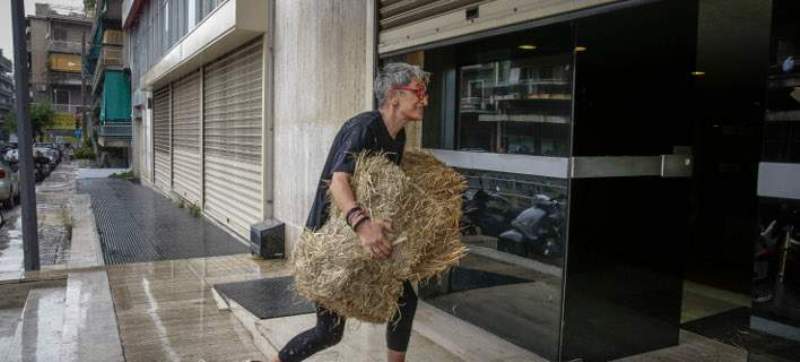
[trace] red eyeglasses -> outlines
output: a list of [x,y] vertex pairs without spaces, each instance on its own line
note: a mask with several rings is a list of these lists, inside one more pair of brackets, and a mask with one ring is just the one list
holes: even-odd
[[421,101],[428,97],[427,88],[423,86],[418,88],[415,88],[407,86],[402,86],[404,87],[393,87],[393,89],[398,90],[403,90],[408,91],[414,93],[417,97],[419,101]]

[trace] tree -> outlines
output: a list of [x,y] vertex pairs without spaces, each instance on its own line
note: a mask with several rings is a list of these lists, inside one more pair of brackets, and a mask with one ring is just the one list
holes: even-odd
[[85,0],[83,1],[84,5],[84,12],[87,12],[91,10],[94,10],[96,6],[96,0]]
[[[30,108],[30,116],[31,126],[34,138],[38,135],[40,139],[43,137],[45,129],[50,127],[53,125],[55,113],[49,103],[45,102],[46,103],[31,103]],[[7,113],[4,125],[5,129],[8,134],[15,133],[17,128],[16,119],[16,115],[14,111]]]

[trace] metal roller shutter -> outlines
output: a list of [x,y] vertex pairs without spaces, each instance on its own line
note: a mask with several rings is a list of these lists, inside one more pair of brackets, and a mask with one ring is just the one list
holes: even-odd
[[244,237],[249,235],[250,225],[261,221],[263,205],[262,184],[262,43],[260,40],[243,47],[205,67],[204,84],[204,124],[204,210],[206,214],[226,225]]
[[170,91],[170,87],[165,87],[158,90],[154,93],[153,128],[154,170],[154,184],[165,192],[169,192],[171,188],[171,173],[170,120],[171,116]]
[[486,0],[437,0],[433,1],[429,0],[381,0],[379,10],[379,21],[381,30],[385,30],[436,16],[452,10],[463,8],[485,1]]
[[201,85],[200,71],[196,71],[173,84],[173,123],[172,136],[173,158],[173,191],[188,201],[196,205],[200,205],[201,191],[201,145],[200,141],[201,131],[200,107]]

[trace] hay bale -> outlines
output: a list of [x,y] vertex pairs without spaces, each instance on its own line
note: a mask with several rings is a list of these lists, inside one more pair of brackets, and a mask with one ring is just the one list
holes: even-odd
[[428,154],[417,152],[406,152],[401,169],[381,155],[370,155],[363,153],[357,156],[356,170],[351,180],[356,198],[373,219],[391,219],[395,233],[387,236],[394,244],[393,256],[386,260],[375,260],[361,246],[358,237],[346,224],[343,213],[332,202],[330,218],[317,232],[304,231],[294,249],[296,287],[299,294],[343,316],[371,322],[386,322],[398,311],[397,300],[402,293],[404,280],[419,281],[434,277],[457,263],[467,252],[460,240],[459,223],[461,215],[461,195],[466,187],[463,177]]

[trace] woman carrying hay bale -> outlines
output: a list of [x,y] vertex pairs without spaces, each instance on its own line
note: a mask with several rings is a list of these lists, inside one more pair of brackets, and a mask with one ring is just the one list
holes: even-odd
[[[398,166],[402,159],[405,142],[404,127],[410,122],[423,120],[424,107],[428,105],[427,85],[429,74],[418,67],[403,63],[392,63],[386,65],[376,78],[374,87],[379,106],[378,110],[357,115],[344,124],[335,138],[325,164],[316,195],[306,226],[311,231],[320,229],[329,218],[330,203],[328,193],[338,209],[345,213],[346,222],[357,234],[362,247],[376,259],[387,259],[392,255],[393,247],[386,235],[392,231],[391,220],[370,219],[367,211],[357,204],[350,178],[355,173],[356,155],[365,151],[382,155]],[[344,318],[318,304],[316,326],[294,337],[279,353],[274,362],[288,362],[299,361],[336,344],[341,340],[344,330]],[[392,361],[404,361],[418,298],[407,280],[403,285],[403,291],[398,302],[399,310],[387,325],[387,360]]]

